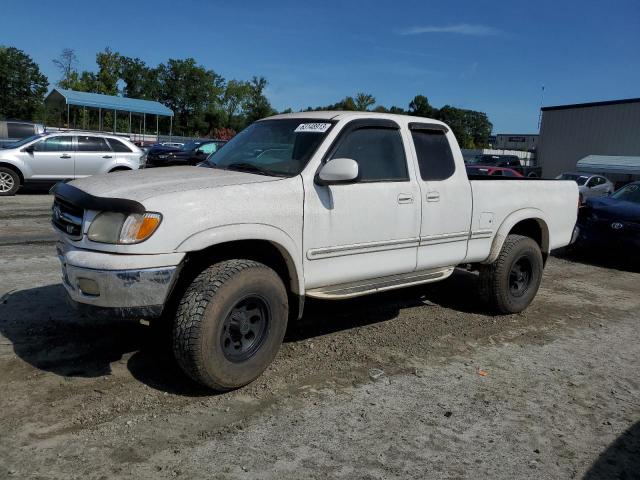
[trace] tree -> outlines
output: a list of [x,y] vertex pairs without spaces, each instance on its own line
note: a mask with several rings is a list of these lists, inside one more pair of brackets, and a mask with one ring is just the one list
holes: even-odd
[[391,106],[388,110],[389,113],[395,114],[399,114],[404,115],[408,113],[403,108],[395,106]]
[[121,64],[121,55],[107,47],[103,52],[99,52],[96,56],[96,62],[98,66],[98,71],[96,77],[96,83],[97,93],[101,93],[109,95],[118,95],[118,90],[117,83],[120,78]]
[[231,80],[227,81],[221,101],[222,107],[226,115],[226,127],[233,128],[233,119],[234,115],[238,114],[242,105],[247,102],[251,89],[249,83],[245,81]]
[[411,115],[425,117],[433,117],[435,113],[436,109],[430,105],[427,97],[423,95],[417,95],[409,104],[409,109],[408,113]]
[[160,96],[159,100],[168,105],[174,112],[174,123],[175,131],[188,135],[206,133],[211,130],[211,126],[205,117],[205,113],[213,114],[216,108],[220,108],[220,97],[224,89],[224,78],[214,72],[198,65],[193,57],[183,60],[171,59],[165,64],[161,64],[158,68],[158,79],[160,86]]
[[370,107],[374,105],[376,101],[375,97],[369,94],[361,93],[357,93],[355,100],[355,110],[362,111],[368,111]]
[[264,93],[265,90],[268,83],[264,77],[260,77],[254,76],[249,83],[249,93],[246,101],[243,107],[247,122],[250,123],[271,115],[274,111]]
[[64,48],[58,58],[53,60],[53,63],[60,72],[61,77],[57,84],[60,88],[67,89],[74,89],[78,81],[78,74],[77,69],[78,59],[74,50],[69,48]]
[[41,73],[37,64],[24,52],[14,47],[0,46],[0,117],[27,120],[33,120],[41,110],[43,103],[43,99],[48,87],[47,77]]
[[144,61],[138,58],[133,58],[120,56],[120,78],[125,84],[122,90],[123,95],[130,98],[149,99],[156,100],[160,94],[160,85],[158,79],[158,73],[157,69],[149,68]]

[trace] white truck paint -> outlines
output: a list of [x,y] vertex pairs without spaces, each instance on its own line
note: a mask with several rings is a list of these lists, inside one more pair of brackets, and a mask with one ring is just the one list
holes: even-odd
[[[299,297],[343,298],[447,278],[456,266],[471,264],[480,269],[495,262],[508,235],[515,233],[533,238],[545,259],[551,250],[569,244],[577,215],[578,192],[575,182],[531,180],[468,180],[459,144],[446,124],[430,119],[375,113],[349,112],[308,112],[275,116],[256,123],[285,121],[315,125],[289,132],[294,135],[324,135],[299,173],[283,177],[214,168],[176,167],[95,176],[70,183],[71,188],[87,198],[79,200],[82,233],[74,238],[59,230],[59,249],[67,292],[76,303],[137,311],[150,316],[160,314],[179,278],[185,262],[204,251],[215,254],[216,249],[244,242],[246,250],[234,250],[235,258],[253,258],[264,243],[274,247],[287,271],[280,274],[291,295]],[[366,181],[359,179],[326,185],[322,182],[321,168],[351,140],[351,152],[366,151],[379,128],[380,135],[400,134],[403,152],[407,171],[394,180]],[[146,212],[159,212],[163,219],[155,232],[144,241],[134,244],[97,243],[88,238],[89,229],[100,211],[93,208],[97,197],[108,210],[109,199],[120,199],[139,204]],[[423,180],[414,136],[426,132],[443,132],[453,162],[447,178]],[[86,274],[97,283],[98,294],[85,294],[76,282]],[[331,178],[358,163],[348,159],[326,175]],[[244,141],[240,139],[219,150],[229,156]],[[277,154],[278,148],[268,148],[255,152],[255,158]],[[373,135],[359,146],[356,131],[363,137]],[[223,156],[219,153],[209,158],[212,163]],[[423,167],[428,169],[430,158],[426,158]]]

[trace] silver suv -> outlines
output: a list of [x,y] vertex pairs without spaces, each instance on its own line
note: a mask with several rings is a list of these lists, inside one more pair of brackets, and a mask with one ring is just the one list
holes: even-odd
[[21,185],[33,183],[52,183],[60,180],[75,179],[97,174],[106,173],[122,170],[136,170],[144,163],[144,152],[127,139],[113,135],[109,135],[86,132],[67,132],[35,135],[15,143],[10,148],[0,149],[0,196],[14,195]]

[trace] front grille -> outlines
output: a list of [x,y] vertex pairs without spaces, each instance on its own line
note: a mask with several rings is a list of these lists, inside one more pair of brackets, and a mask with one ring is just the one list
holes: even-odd
[[61,198],[56,196],[52,208],[52,223],[56,228],[70,237],[71,239],[78,240],[82,238],[82,227],[84,210],[68,202]]
[[587,225],[593,228],[594,230],[612,237],[629,236],[640,236],[640,223],[601,217],[594,218],[592,215],[588,220]]

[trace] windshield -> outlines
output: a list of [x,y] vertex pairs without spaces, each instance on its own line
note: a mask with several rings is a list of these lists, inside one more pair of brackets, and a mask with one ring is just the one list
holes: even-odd
[[179,150],[188,151],[192,151],[196,149],[200,146],[202,142],[198,141],[190,141],[179,147],[181,149]]
[[498,164],[499,158],[497,157],[493,157],[485,155],[479,155],[470,159],[467,163],[473,165],[494,166]]
[[28,143],[43,137],[46,135],[41,134],[37,134],[26,138],[12,143],[6,146],[6,148],[17,148],[22,146]]
[[293,176],[300,173],[327,134],[333,126],[332,122],[303,119],[282,119],[261,121],[254,123],[237,135],[215,154],[210,156],[201,166],[243,171],[276,176]]
[[587,181],[589,177],[584,175],[569,173],[564,173],[557,177],[557,179],[564,180],[572,180],[574,181],[580,186],[584,185]]
[[611,195],[612,198],[619,200],[632,202],[636,203],[640,203],[640,184],[631,184],[622,188]]

